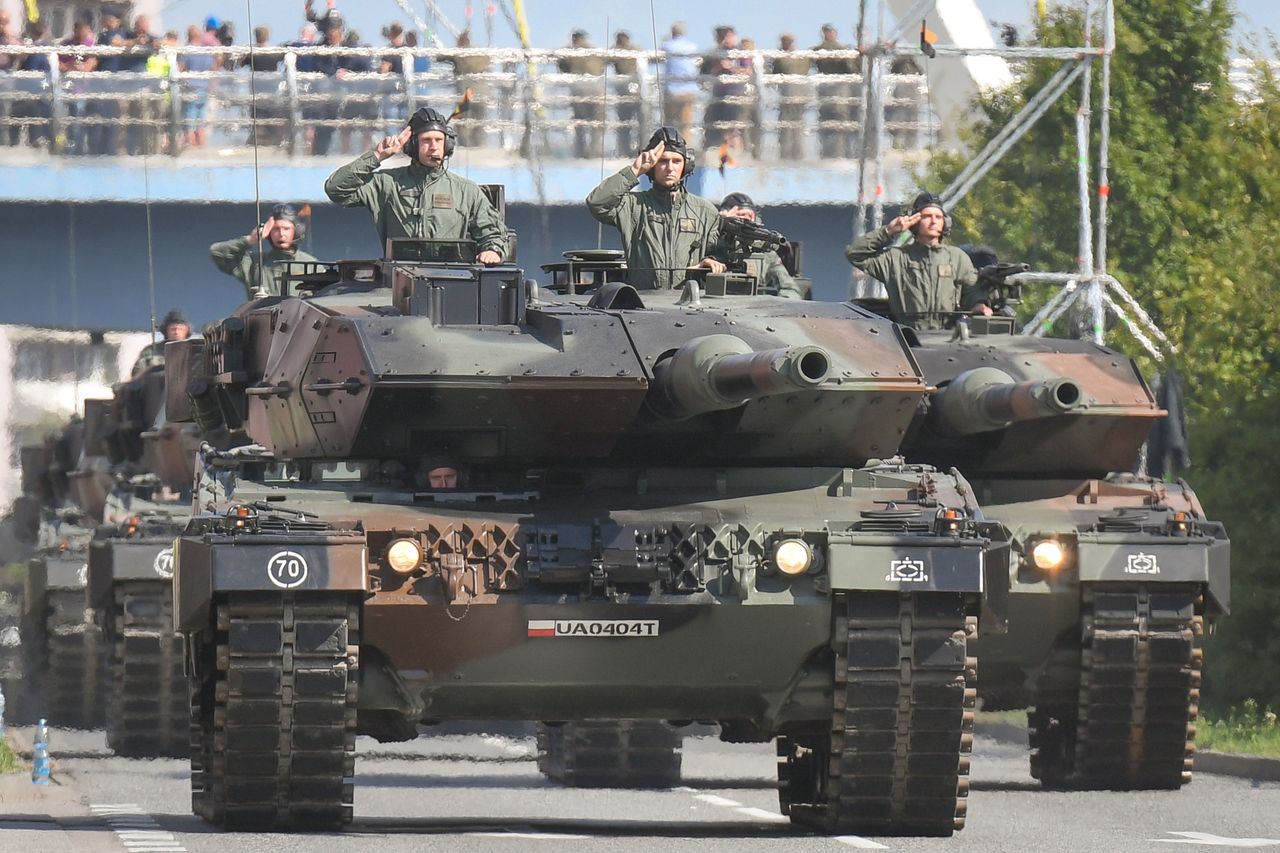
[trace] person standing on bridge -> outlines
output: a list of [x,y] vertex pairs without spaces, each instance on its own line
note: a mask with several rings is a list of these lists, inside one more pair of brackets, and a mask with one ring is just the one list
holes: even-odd
[[[921,330],[949,328],[958,309],[988,315],[992,313],[977,286],[977,274],[968,255],[961,249],[941,243],[950,226],[941,198],[929,192],[921,192],[913,201],[909,213],[896,217],[883,227],[859,237],[846,250],[846,257],[853,266],[884,283],[889,295],[891,318],[896,322]],[[914,239],[905,246],[895,246],[898,235],[908,230]]]
[[284,284],[285,268],[281,262],[315,262],[317,258],[298,248],[298,243],[305,233],[306,222],[293,204],[277,204],[264,224],[246,236],[213,244],[210,248],[210,255],[218,269],[240,281],[245,288],[247,300],[286,295]]
[[[705,269],[719,273],[725,270],[725,264],[711,256],[719,239],[719,214],[712,203],[687,191],[685,181],[694,168],[693,151],[675,127],[664,126],[654,133],[649,142],[632,163],[599,184],[587,197],[586,203],[593,217],[603,223],[616,227],[620,233],[630,284],[643,289],[672,288],[688,278],[687,269]],[[642,175],[648,175],[653,183],[651,189],[633,193]]]
[[[460,240],[469,239],[475,243],[478,262],[487,265],[501,264],[507,252],[507,236],[503,221],[479,185],[448,170],[447,163],[458,141],[448,119],[436,110],[424,107],[415,112],[406,128],[399,135],[386,137],[374,148],[334,172],[325,182],[325,192],[334,203],[347,207],[365,206],[371,211],[381,245],[389,238]],[[402,152],[410,155],[410,164],[380,171],[382,162]]]

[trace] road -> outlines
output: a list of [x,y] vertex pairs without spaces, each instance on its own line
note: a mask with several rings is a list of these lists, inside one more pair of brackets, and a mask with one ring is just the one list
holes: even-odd
[[[120,759],[106,751],[102,733],[54,731],[55,776],[79,794],[84,812],[95,816],[76,822],[78,842],[64,849],[49,841],[49,853],[84,850],[149,850],[158,853],[290,853],[294,851],[385,853],[442,849],[457,853],[476,851],[687,851],[699,853],[750,853],[885,849],[903,851],[1171,851],[1230,846],[1280,850],[1280,784],[1201,774],[1182,792],[1046,793],[1029,776],[1024,748],[979,735],[974,751],[968,827],[951,839],[825,837],[796,832],[778,813],[771,745],[728,745],[707,737],[686,740],[683,787],[664,791],[571,790],[545,781],[535,769],[532,739],[506,736],[454,735],[423,738],[408,744],[383,745],[360,739],[354,825],[341,834],[235,834],[216,831],[191,815],[186,761]],[[0,804],[0,849],[6,819]],[[17,741],[30,742],[29,731],[18,730]]]

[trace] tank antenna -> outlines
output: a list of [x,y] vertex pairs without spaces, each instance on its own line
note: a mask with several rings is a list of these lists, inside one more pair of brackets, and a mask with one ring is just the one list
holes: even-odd
[[157,319],[153,235],[153,225],[151,199],[149,188],[149,155],[144,153],[143,157],[144,175],[144,205],[146,228],[147,256],[151,343],[154,344],[157,330]]
[[[609,88],[609,68],[610,60],[606,58],[603,76],[604,82],[603,105],[603,118],[600,135],[600,179],[602,183],[605,177],[606,143],[608,120]],[[597,222],[597,249],[602,248],[603,232],[603,222]],[[609,36],[611,24],[610,18],[606,15],[606,25],[604,33],[604,39],[606,43]]]
[[659,96],[660,110],[663,122],[665,122],[665,90],[662,79],[662,62],[656,56],[660,46],[658,40],[656,26],[656,14],[654,8],[654,1],[650,0],[651,31],[655,56],[655,64],[654,68],[658,89]]
[[[257,102],[255,50],[253,33],[252,0],[245,0],[246,8],[249,48],[249,57],[251,96],[251,131],[254,171],[255,217],[256,227],[260,230],[263,223],[260,193],[258,137],[257,128]],[[263,234],[259,233],[257,245],[258,259],[257,288],[259,292],[265,291],[264,251],[262,245]]]

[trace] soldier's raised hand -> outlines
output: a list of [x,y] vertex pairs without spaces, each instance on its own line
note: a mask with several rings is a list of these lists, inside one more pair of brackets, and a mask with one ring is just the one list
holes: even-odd
[[374,150],[375,155],[379,161],[383,161],[401,152],[406,144],[412,137],[412,128],[406,126],[400,133],[394,136],[389,136],[380,141]]
[[247,238],[250,245],[256,245],[261,241],[270,240],[271,235],[275,229],[276,222],[274,217],[269,217],[259,228],[249,234]]
[[634,161],[632,165],[633,172],[638,176],[650,171],[657,163],[665,151],[665,141],[660,141],[655,147],[641,151]]
[[887,224],[887,233],[890,235],[895,235],[909,229],[919,222],[921,217],[920,212],[908,215],[903,215],[896,217]]

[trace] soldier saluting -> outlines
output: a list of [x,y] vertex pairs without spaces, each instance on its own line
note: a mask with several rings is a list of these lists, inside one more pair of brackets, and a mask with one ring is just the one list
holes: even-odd
[[[449,171],[446,164],[458,141],[448,119],[432,108],[421,108],[413,114],[407,127],[398,135],[386,137],[375,147],[333,173],[325,183],[326,194],[334,203],[347,207],[365,206],[371,211],[381,244],[389,238],[460,240],[469,239],[476,244],[478,262],[489,265],[501,263],[507,252],[506,229],[500,217],[478,184]],[[408,165],[380,170],[382,162],[402,152],[411,157]]]
[[[663,126],[654,133],[646,147],[631,164],[606,179],[587,196],[586,203],[593,217],[619,229],[631,285],[644,289],[669,288],[687,278],[686,270],[694,267],[722,273],[726,265],[710,256],[719,239],[719,213],[712,203],[687,191],[685,181],[694,168],[693,153],[677,129]],[[641,176],[648,174],[653,186],[644,192],[633,192]]]

